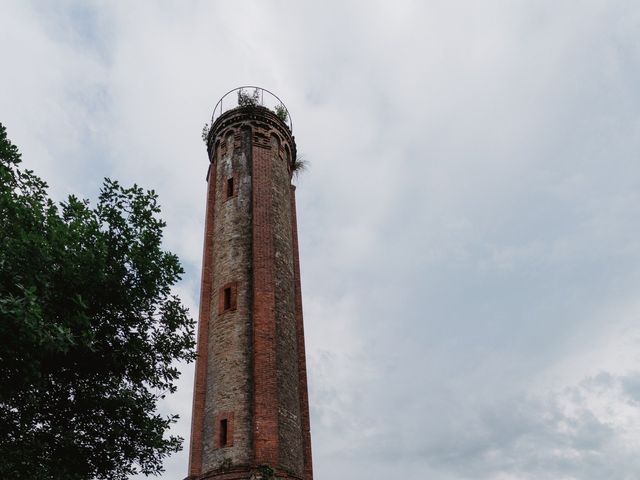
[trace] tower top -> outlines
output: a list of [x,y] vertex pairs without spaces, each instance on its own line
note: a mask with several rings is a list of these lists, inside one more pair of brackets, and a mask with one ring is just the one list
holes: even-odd
[[256,86],[242,86],[233,89],[222,96],[216,105],[213,110],[211,121],[212,126],[219,117],[227,111],[240,107],[264,107],[274,112],[293,133],[293,126],[291,116],[283,101],[273,93],[266,89]]
[[264,122],[281,133],[283,139],[287,137],[290,149],[286,160],[293,165],[297,156],[292,120],[288,110],[279,97],[264,88],[256,86],[242,86],[233,89],[223,95],[214,107],[210,124],[204,125],[207,130],[203,132],[210,162],[212,162],[215,138],[233,124],[239,122],[254,121],[258,120]]

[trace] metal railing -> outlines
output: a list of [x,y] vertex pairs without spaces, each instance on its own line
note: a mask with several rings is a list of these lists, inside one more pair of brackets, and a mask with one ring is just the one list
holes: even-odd
[[256,86],[242,86],[233,89],[223,95],[216,105],[213,110],[211,121],[211,125],[225,112],[238,107],[247,106],[260,106],[265,107],[271,110],[287,124],[290,130],[293,131],[291,116],[288,110],[282,101],[273,93],[263,88]]

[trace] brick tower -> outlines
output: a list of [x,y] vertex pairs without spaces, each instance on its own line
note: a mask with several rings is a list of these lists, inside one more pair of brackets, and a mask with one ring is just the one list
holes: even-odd
[[227,93],[216,106],[207,139],[209,161],[208,184],[197,352],[188,479],[201,480],[209,479],[236,480],[254,478],[274,478],[312,480],[311,449],[295,200],[295,187],[291,184],[296,148],[288,112],[280,100],[262,88],[244,87]]

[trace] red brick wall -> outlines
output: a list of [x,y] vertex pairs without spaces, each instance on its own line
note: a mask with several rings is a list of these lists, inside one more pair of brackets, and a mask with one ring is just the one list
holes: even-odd
[[[259,107],[225,112],[212,127],[213,142],[216,146],[209,180],[198,347],[189,473],[195,479],[237,480],[249,478],[257,466],[267,464],[276,470],[278,478],[311,480],[311,454],[297,238],[295,200],[290,182],[289,152],[295,153],[295,144],[287,128],[272,112]],[[220,421],[226,419],[231,440],[225,447],[219,446]],[[232,287],[232,308],[224,309],[224,288]],[[226,199],[226,181],[234,177],[234,196]]]
[[271,151],[270,144],[263,142],[259,132],[254,132],[253,164],[253,341],[254,421],[254,463],[260,464],[276,465],[278,458],[278,405],[276,367],[276,326],[275,311],[274,256],[272,236],[272,192]]
[[303,468],[303,476],[304,480],[313,480],[311,445],[310,424],[306,364],[305,343],[303,319],[301,286],[299,253],[297,227],[297,214],[295,196],[295,186],[291,185],[290,189],[292,225],[293,253],[295,288],[295,314],[297,333],[298,375],[299,386],[298,388],[301,413],[302,442],[304,467]]
[[274,280],[276,287],[276,350],[278,389],[278,420],[279,466],[288,471],[301,475],[303,470],[303,451],[301,439],[301,421],[298,382],[297,328],[295,317],[295,294],[290,187],[290,170],[286,159],[284,146],[274,137],[272,141],[272,195],[274,262]]
[[215,202],[216,168],[215,152],[210,167],[208,180],[203,256],[199,318],[197,340],[197,355],[195,371],[190,448],[189,475],[199,475],[202,471],[202,441],[206,378],[208,331],[209,319],[211,312],[211,298],[213,262],[213,230]]

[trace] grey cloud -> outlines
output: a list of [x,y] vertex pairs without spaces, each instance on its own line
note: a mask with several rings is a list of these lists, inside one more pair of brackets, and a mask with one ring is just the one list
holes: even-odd
[[[472,478],[493,479],[504,473],[511,478],[571,478],[588,479],[611,478],[630,478],[624,472],[631,474],[640,464],[635,453],[622,448],[617,438],[616,428],[589,407],[585,401],[592,383],[584,383],[542,398],[517,394],[505,394],[503,398],[490,403],[472,398],[463,401],[451,399],[458,412],[447,412],[441,418],[427,401],[421,411],[418,404],[404,410],[404,423],[395,426],[392,421],[398,419],[392,413],[385,416],[387,427],[368,444],[369,461],[400,465],[409,464],[422,464],[427,469],[438,472],[443,478],[455,471],[456,478]],[[609,400],[614,408],[626,400],[612,385],[606,385],[604,393],[612,396]]]
[[[640,10],[630,2],[425,2],[324,2],[162,3],[47,4],[6,1],[0,18],[1,52],[10,68],[0,76],[0,108],[11,137],[21,148],[26,162],[49,181],[56,199],[70,193],[93,198],[103,175],[157,189],[168,224],[166,244],[184,260],[188,274],[180,290],[196,313],[207,159],[199,134],[220,94],[239,84],[259,83],[281,95],[292,114],[297,144],[311,164],[297,190],[316,478],[427,478],[437,480],[638,479],[640,453],[632,440],[637,433],[640,396],[634,358],[639,344],[637,292],[640,286],[639,118]],[[186,368],[179,392],[165,407],[182,414],[175,431],[188,437],[192,372]],[[185,451],[167,461],[166,480],[184,477],[187,461]]]

